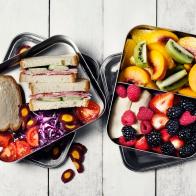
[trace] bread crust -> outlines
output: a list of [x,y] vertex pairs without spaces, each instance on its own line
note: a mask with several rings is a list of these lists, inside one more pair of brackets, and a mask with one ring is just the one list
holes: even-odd
[[[15,79],[11,76],[7,75],[0,75],[0,79],[3,79],[8,81],[12,83],[16,89],[16,90],[17,95],[16,95],[18,98],[21,106],[22,102],[22,96],[20,87],[17,83]],[[12,131],[17,131],[20,127],[22,122],[21,121],[19,117],[19,120],[17,124],[13,124],[9,122],[7,126],[3,128],[0,128],[0,132],[3,132],[8,130],[9,129],[14,130]]]
[[[29,107],[31,111],[46,110],[57,109],[66,108],[68,107],[64,106],[58,104],[58,107],[54,105],[58,103],[54,102],[50,102],[50,108],[46,107],[47,106],[42,105],[42,108],[38,106],[36,106],[40,104],[40,102],[42,102],[42,104],[46,104],[48,102],[43,101],[39,101],[34,99],[31,99],[29,102]],[[73,106],[76,107],[87,107],[89,102],[89,99],[83,99],[82,101],[82,105],[78,106]],[[54,104],[53,106],[51,105]]]
[[[78,66],[79,62],[79,56],[76,54],[67,54],[67,55],[51,56],[47,56],[49,57],[45,56],[31,57],[24,59],[23,58],[20,62],[20,69],[31,68],[35,67],[44,66],[44,64],[39,64],[38,62],[33,65],[32,64],[33,60],[37,59],[36,58],[40,60],[42,57],[44,62],[44,59],[50,58],[52,60],[48,60],[54,63],[56,62],[56,63],[64,65],[69,65]],[[31,62],[31,65],[29,66],[26,65],[29,63]],[[47,60],[47,64],[49,63]]]

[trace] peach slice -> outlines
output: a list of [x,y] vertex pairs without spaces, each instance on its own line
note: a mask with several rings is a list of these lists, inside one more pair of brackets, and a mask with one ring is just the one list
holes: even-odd
[[191,69],[189,73],[188,79],[189,83],[190,86],[193,91],[196,92],[196,63]]
[[166,63],[169,69],[171,69],[175,67],[176,66],[173,60],[167,52],[164,45],[161,43],[156,42],[154,43],[147,44],[149,45],[147,46],[149,50],[156,50],[162,54],[166,61]]
[[130,39],[127,39],[125,45],[124,51],[124,55],[122,63],[122,68],[123,68],[127,67],[131,65],[130,59],[133,54],[134,48],[136,44],[134,40]]
[[170,39],[173,39],[174,41],[178,41],[178,36],[173,33],[169,31],[160,29],[151,30],[145,29],[134,29],[132,33],[132,38],[136,43],[142,41],[146,41],[147,43],[147,44],[156,42],[165,43]]
[[131,36],[132,34],[132,39],[137,43],[142,41],[146,41],[149,40],[150,36],[152,32],[152,30],[142,29],[135,29],[133,30]]
[[150,37],[150,39],[148,41],[148,43],[152,43],[156,42],[165,43],[170,39],[173,39],[174,41],[178,41],[178,39],[177,35],[176,35],[170,31],[159,29],[154,30],[151,34]]
[[166,62],[162,54],[159,52],[155,50],[151,50],[149,53],[149,60],[150,64],[153,68],[153,72],[151,76],[151,79],[154,80],[162,80],[165,76],[167,68]]
[[150,77],[148,73],[148,72],[141,68],[136,66],[132,66],[125,68],[121,73],[119,78],[121,82],[131,82],[141,85],[145,85],[151,81]]
[[152,81],[148,83],[145,85],[145,87],[153,89],[158,89],[157,85]]
[[193,54],[196,59],[196,38],[194,37],[182,37],[184,38],[180,38],[178,42],[179,46],[180,45],[187,50]]
[[184,88],[179,90],[178,93],[184,95],[184,96],[188,96],[191,97],[196,98],[196,92],[192,91],[190,87],[186,87]]

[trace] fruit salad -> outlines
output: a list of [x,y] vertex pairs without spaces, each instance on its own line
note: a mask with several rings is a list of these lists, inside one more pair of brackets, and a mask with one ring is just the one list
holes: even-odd
[[196,98],[196,37],[191,35],[153,27],[149,28],[142,26],[140,26],[133,29],[128,36],[125,44],[121,66],[119,81],[122,82],[134,83],[138,85],[147,87],[148,88],[157,89],[165,91],[170,91],[195,98]]
[[117,143],[121,145],[145,151],[149,151],[166,155],[180,157],[184,158],[193,155],[196,151],[196,103],[194,99],[178,95],[171,92],[163,92],[142,87],[137,86],[133,84],[118,83],[115,90],[114,101],[108,130],[111,138]]

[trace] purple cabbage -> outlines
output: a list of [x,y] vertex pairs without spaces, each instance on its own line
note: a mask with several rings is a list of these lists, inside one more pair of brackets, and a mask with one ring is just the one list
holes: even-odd
[[59,121],[59,114],[55,113],[47,113],[47,111],[45,112],[39,112],[35,113],[34,111],[34,117],[37,121],[39,125],[39,131],[38,129],[39,137],[40,146],[42,146],[51,142],[52,141],[57,139],[63,135],[64,135],[65,132],[62,127],[60,122]]

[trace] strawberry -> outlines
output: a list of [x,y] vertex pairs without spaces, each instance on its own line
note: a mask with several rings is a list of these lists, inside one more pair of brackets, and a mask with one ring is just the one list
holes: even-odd
[[172,143],[175,148],[175,149],[179,150],[180,148],[184,146],[184,144],[185,144],[183,140],[181,140],[178,136],[174,136],[170,138],[170,142]]
[[159,130],[165,127],[166,124],[169,119],[168,118],[166,115],[159,113],[161,114],[154,114],[151,121],[152,126],[157,130]]
[[169,142],[170,136],[170,135],[167,130],[168,129],[162,129],[161,131],[160,129],[161,137],[163,142]]
[[149,147],[146,139],[144,135],[143,137],[142,137],[138,140],[137,140],[135,144],[135,148],[146,151],[147,149],[148,151]]
[[152,126],[150,122],[151,121],[141,121],[140,127],[140,131],[144,134],[147,134],[151,132],[152,130]]
[[173,93],[169,92],[165,93],[163,93],[155,95],[151,100],[149,104],[149,106],[153,111],[157,113],[161,113],[166,114],[168,108],[172,107],[173,105],[174,97]]
[[181,125],[186,126],[195,122],[196,120],[196,115],[190,115],[192,114],[188,111],[185,111],[182,115],[179,120],[180,124]]
[[157,147],[153,147],[152,150],[157,153],[161,153],[161,147],[159,146]]
[[127,141],[124,136],[120,136],[122,137],[119,137],[118,141],[120,142],[118,143],[124,146],[128,146],[129,147],[134,146],[134,145],[136,142],[136,140],[131,140]]

